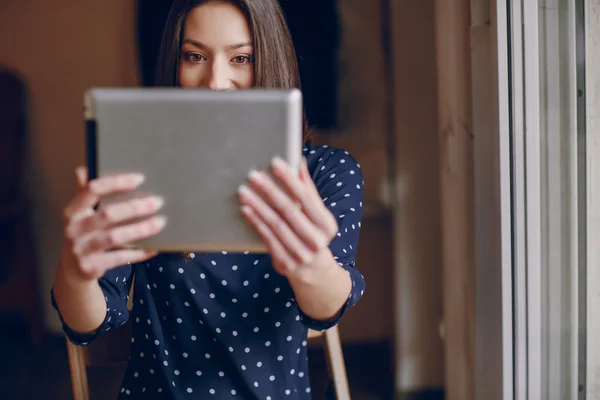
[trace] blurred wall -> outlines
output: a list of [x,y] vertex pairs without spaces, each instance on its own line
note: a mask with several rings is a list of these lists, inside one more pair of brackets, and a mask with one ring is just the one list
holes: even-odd
[[391,98],[391,86],[386,80],[386,58],[383,39],[383,21],[385,16],[380,1],[367,2],[363,0],[337,0],[341,31],[341,39],[339,55],[339,129],[323,132],[317,137],[317,142],[344,148],[357,158],[362,167],[365,183],[365,202],[357,260],[357,267],[365,277],[367,284],[364,296],[354,309],[346,315],[340,325],[342,340],[346,343],[357,341],[392,341],[394,321],[393,277],[394,265],[393,220],[389,200],[384,192],[391,172],[390,143],[392,129],[386,108]]
[[75,192],[74,168],[85,161],[82,110],[82,93],[91,86],[124,86],[137,84],[136,53],[134,47],[134,0],[89,1],[63,0],[42,1],[36,0],[5,0],[0,3],[0,64],[14,69],[23,76],[30,90],[30,131],[25,189],[30,193],[34,206],[35,241],[41,279],[40,283],[46,323],[54,332],[60,329],[58,321],[49,304],[49,293],[61,246],[62,209]]
[[440,332],[442,323],[441,237],[439,188],[436,51],[434,33],[434,0],[386,0],[380,1],[338,0],[341,15],[342,37],[340,56],[340,130],[321,134],[321,141],[346,148],[360,160],[365,176],[366,206],[362,227],[357,264],[367,280],[365,296],[341,323],[341,333],[345,342],[356,340],[390,340],[394,343],[397,392],[407,392],[444,387],[443,344]]

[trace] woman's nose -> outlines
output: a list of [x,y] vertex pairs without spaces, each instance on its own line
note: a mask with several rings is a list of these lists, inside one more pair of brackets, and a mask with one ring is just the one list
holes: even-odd
[[222,63],[215,61],[212,65],[210,69],[210,75],[207,80],[207,87],[212,90],[226,90],[230,88],[231,84],[231,80],[228,76],[228,66],[222,65]]

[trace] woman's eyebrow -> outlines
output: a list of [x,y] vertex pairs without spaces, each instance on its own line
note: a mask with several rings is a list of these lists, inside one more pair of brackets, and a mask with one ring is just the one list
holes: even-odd
[[[200,42],[189,38],[186,38],[183,42],[183,44],[188,43],[193,45],[201,49],[209,49],[209,46],[207,46]],[[244,47],[251,46],[252,46],[252,43],[248,42],[241,42],[243,43],[239,43],[226,46],[227,51],[228,50],[233,50]]]

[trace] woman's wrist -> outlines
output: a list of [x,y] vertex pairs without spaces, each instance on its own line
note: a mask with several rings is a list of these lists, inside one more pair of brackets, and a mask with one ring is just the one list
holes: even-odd
[[57,271],[56,277],[60,279],[70,286],[87,286],[97,282],[98,279],[86,277],[80,272],[77,263],[77,261],[70,251],[67,243],[63,247],[59,265]]
[[302,266],[286,276],[292,287],[300,285],[305,286],[312,286],[317,285],[322,282],[335,277],[339,273],[339,269],[343,270],[335,261],[331,252],[328,248],[324,248],[315,258],[311,264],[312,265]]

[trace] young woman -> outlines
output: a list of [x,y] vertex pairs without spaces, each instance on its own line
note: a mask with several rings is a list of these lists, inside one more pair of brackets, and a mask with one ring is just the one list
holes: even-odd
[[[264,171],[250,171],[248,180],[239,189],[240,213],[257,232],[270,250],[266,255],[216,253],[158,254],[122,246],[160,232],[166,222],[158,216],[162,199],[151,197],[115,204],[93,211],[101,197],[133,189],[141,184],[144,177],[132,174],[98,178],[88,183],[85,168],[75,170],[80,191],[64,210],[66,241],[52,291],[52,301],[61,318],[66,334],[73,343],[86,346],[101,334],[132,319],[131,355],[119,398],[184,399],[214,398],[273,399],[309,399],[311,390],[307,371],[307,328],[322,330],[337,324],[345,311],[356,303],[363,294],[364,280],[354,265],[362,212],[363,184],[360,166],[347,152],[329,147],[304,147],[305,162],[297,175],[280,159],[273,160],[271,179]],[[222,90],[257,87],[280,88],[300,87],[294,48],[277,0],[176,0],[166,25],[159,64],[159,85]],[[131,283],[135,281],[132,313],[128,313],[127,304]],[[283,184],[281,189],[273,179]]]

